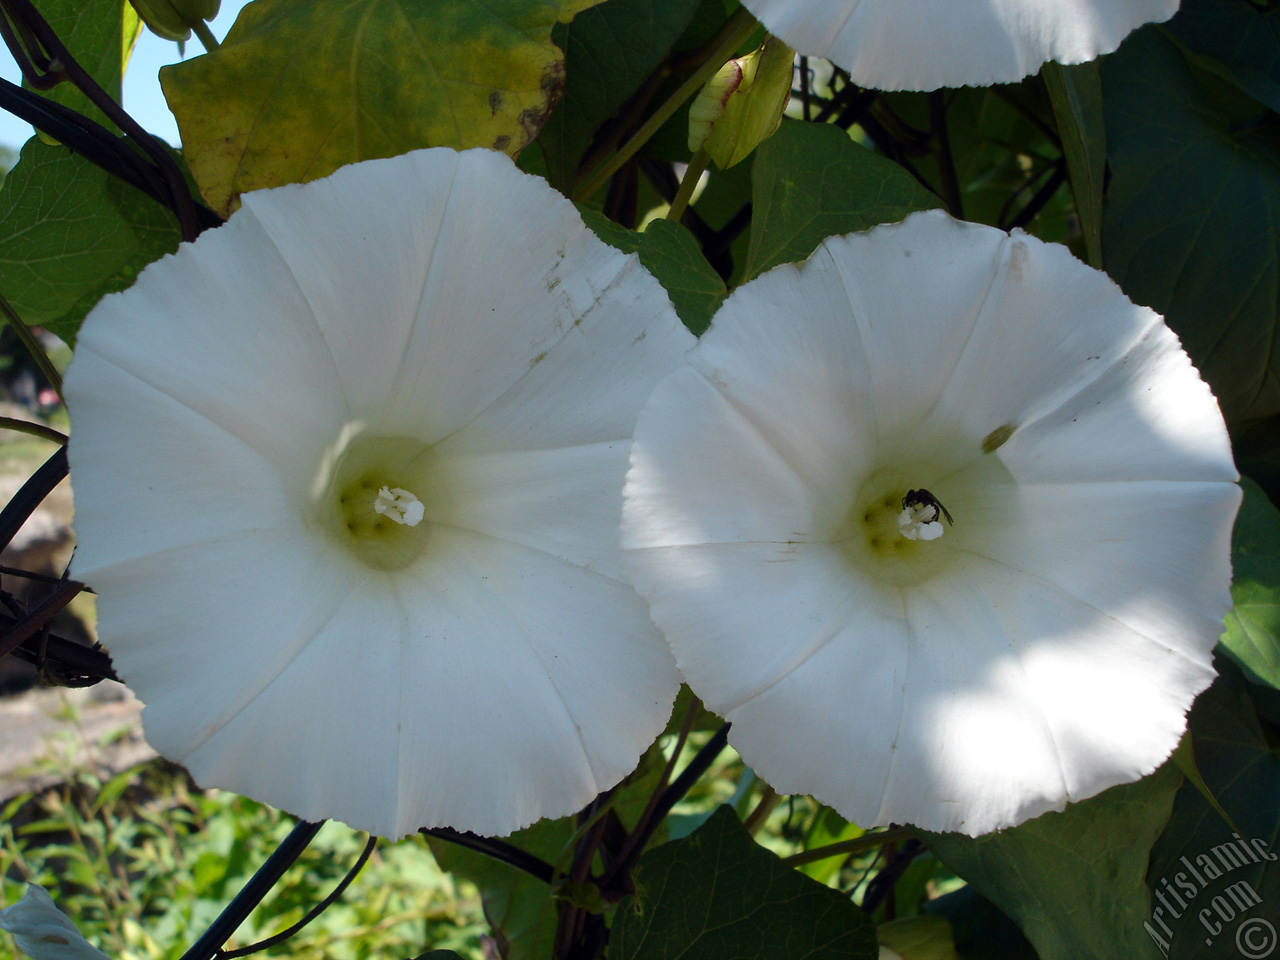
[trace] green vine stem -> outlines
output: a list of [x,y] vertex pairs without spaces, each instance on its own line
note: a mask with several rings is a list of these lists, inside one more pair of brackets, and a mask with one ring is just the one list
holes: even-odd
[[31,38],[48,56],[44,58],[50,65],[50,77],[69,80],[84,95],[151,159],[164,185],[167,204],[177,217],[184,242],[193,240],[207,224],[201,224],[197,215],[196,204],[180,168],[164,146],[142,128],[93,78],[84,67],[75,60],[55,32],[30,0],[0,0],[5,12],[20,25],[23,35]]
[[[26,348],[42,373],[62,400],[62,380],[60,374],[42,346],[14,308],[4,296],[0,294],[0,309],[16,335]],[[56,442],[65,442],[65,438]]]
[[0,428],[7,429],[37,437],[63,445],[67,443],[68,437],[59,431],[38,423],[0,415]]
[[848,856],[863,853],[894,842],[916,839],[915,831],[909,827],[894,827],[883,831],[866,834],[860,837],[801,852],[785,858],[783,862],[790,866],[797,866],[837,856]]
[[211,52],[219,48],[220,44],[207,25],[202,19],[193,24],[191,28],[207,52]]
[[710,158],[705,148],[700,148],[692,157],[687,167],[676,194],[672,202],[666,218],[678,223],[681,221],[701,177],[710,162]]
[[219,955],[224,944],[299,857],[325,822],[298,821],[290,833],[267,859],[199,939],[182,955],[182,960],[210,960]]

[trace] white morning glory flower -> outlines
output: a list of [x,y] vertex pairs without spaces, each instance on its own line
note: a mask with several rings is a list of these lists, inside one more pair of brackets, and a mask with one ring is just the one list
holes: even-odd
[[617,528],[631,432],[643,399],[692,344],[660,286],[637,262],[598,241],[569,202],[495,152],[436,149],[350,166],[321,181],[248,195],[231,221],[145,270],[134,288],[104,300],[82,325],[66,386],[73,427],[69,458],[77,501],[75,574],[98,590],[100,633],[120,673],[144,702],[145,734],[160,754],[184,764],[200,784],[235,790],[311,820],[330,818],[388,837],[440,824],[495,835],[575,810],[628,773],[664,724],[679,681],[641,599],[621,578]]
[[108,956],[86,940],[73,923],[56,905],[46,890],[38,884],[29,883],[22,900],[0,911],[0,928],[12,934],[19,948],[34,960],[108,960]]
[[1230,605],[1230,534],[1240,495],[1225,428],[1214,398],[1159,315],[1129,302],[1106,276],[1077,262],[1066,249],[931,212],[863,234],[828,239],[803,266],[782,265],[734,292],[684,367],[663,381],[640,416],[626,489],[623,542],[628,564],[694,693],[733,724],[729,739],[749,764],[779,791],[809,793],[863,827],[898,822],[975,835],[1016,823],[1152,772],[1177,745],[1191,701],[1212,680],[1211,653]]
[[1013,82],[1038,71],[1047,60],[1073,65],[1115,50],[1128,33],[1145,23],[1165,21],[1178,10],[1179,0],[834,0],[745,0],[744,5],[773,33],[802,55],[824,57],[848,71],[855,84],[883,90],[934,90],[942,87],[977,86]]

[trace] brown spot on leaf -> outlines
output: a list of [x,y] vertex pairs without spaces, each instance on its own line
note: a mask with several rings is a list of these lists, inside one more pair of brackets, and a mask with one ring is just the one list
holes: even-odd
[[523,147],[533,140],[546,122],[551,112],[563,97],[565,85],[565,69],[563,60],[555,60],[545,65],[540,78],[540,88],[546,101],[541,105],[528,108],[520,113],[518,120],[523,136],[519,147]]
[[491,111],[491,115],[496,115],[502,107],[504,103],[504,98],[501,92],[497,90],[492,90],[488,97],[488,104]]

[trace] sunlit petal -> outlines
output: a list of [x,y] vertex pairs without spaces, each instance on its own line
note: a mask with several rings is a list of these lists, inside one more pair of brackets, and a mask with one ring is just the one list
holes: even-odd
[[642,401],[692,344],[661,287],[637,262],[596,240],[568,201],[497,153],[439,149],[353,165],[321,181],[249,195],[231,221],[145,271],[134,288],[105,300],[86,321],[66,384],[73,424],[70,458],[79,505],[77,573],[99,590],[100,632],[117,668],[143,701],[146,734],[163,754],[187,764],[201,785],[235,789],[309,819],[338,818],[375,833],[398,836],[428,825],[498,834],[578,809],[626,775],[663,727],[678,685],[674,665],[640,598],[621,579],[617,522],[631,436]]
[[[1227,434],[1214,399],[1163,322],[1061,248],[928,212],[860,235],[829,239],[802,267],[780,266],[732,295],[683,369],[662,381],[639,418],[623,514],[625,560],[693,691],[733,723],[729,742],[780,792],[807,792],[863,826],[900,822],[977,834],[1008,826],[1149,773],[1169,756],[1185,728],[1186,710],[1213,676],[1210,657],[1230,605],[1230,533],[1240,497]],[[788,301],[807,308],[780,315]]]
[[848,71],[855,84],[885,90],[933,90],[941,87],[976,86],[1013,82],[1038,71],[1046,60],[1076,64],[1115,50],[1129,32],[1145,23],[1165,21],[1178,9],[1178,0],[833,0],[747,0],[745,6],[772,32],[803,55],[824,57]]

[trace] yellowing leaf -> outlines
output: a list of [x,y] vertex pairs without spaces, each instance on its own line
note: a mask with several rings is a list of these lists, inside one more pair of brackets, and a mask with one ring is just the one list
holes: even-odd
[[311,0],[256,0],[245,7],[219,50],[161,70],[162,87],[180,126],[187,162],[208,204],[225,216],[236,207],[238,195],[249,190],[317,179],[345,164],[431,146],[489,147],[515,154],[535,137],[561,93],[564,81],[563,53],[550,40],[551,27],[600,0],[355,0],[343,3],[316,3]]

